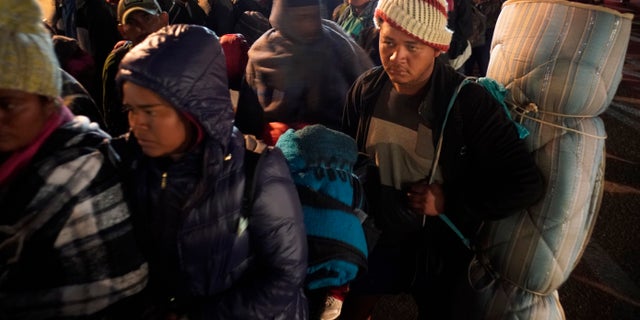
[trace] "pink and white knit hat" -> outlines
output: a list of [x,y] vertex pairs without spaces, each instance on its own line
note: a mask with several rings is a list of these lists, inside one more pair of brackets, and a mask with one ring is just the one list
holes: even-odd
[[446,0],[379,0],[377,7],[375,11],[375,16],[380,18],[394,27],[399,29],[423,43],[434,48],[447,52],[452,36],[452,31],[447,28],[447,4]]

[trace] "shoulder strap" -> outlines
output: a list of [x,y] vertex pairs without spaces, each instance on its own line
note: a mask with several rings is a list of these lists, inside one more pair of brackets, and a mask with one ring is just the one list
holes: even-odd
[[481,85],[487,92],[491,94],[494,98],[502,107],[507,116],[511,121],[515,125],[519,135],[520,139],[524,139],[529,135],[529,131],[520,123],[519,123],[512,119],[511,113],[505,101],[508,91],[501,83],[492,78],[484,77],[475,79],[475,82]]
[[[471,77],[466,77],[458,86],[454,92],[450,100],[446,110],[438,141],[436,147],[435,153],[430,174],[429,183],[430,184],[434,182],[436,170],[438,165],[439,160],[442,147],[444,132],[445,127],[448,121],[448,118],[459,93],[464,86],[469,83],[475,81],[475,78]],[[437,215],[458,235],[467,248],[471,249],[470,240],[464,236],[464,235],[443,212]],[[426,216],[423,216],[422,225],[424,226],[426,223]]]
[[[429,184],[433,183],[440,156],[445,128],[451,111],[459,93],[464,86],[469,83],[474,81],[472,77],[466,77],[458,86],[454,92],[448,104],[443,121],[442,125],[440,130],[439,137],[436,147],[435,153],[430,172]],[[423,218],[423,225],[425,221]]]
[[247,149],[245,152],[244,164],[245,180],[245,185],[243,195],[243,214],[246,218],[250,215],[253,203],[254,198],[255,186],[255,173],[260,162],[260,160],[271,150],[268,148],[263,151],[264,152],[258,153]]
[[[458,86],[454,92],[448,105],[447,108],[441,129],[439,138],[436,146],[436,150],[430,174],[429,184],[433,183],[438,164],[442,146],[445,127],[448,121],[448,118],[459,93],[464,86],[469,83],[474,82],[479,84],[487,90],[498,103],[500,103],[508,117],[517,128],[520,139],[524,139],[529,133],[525,127],[513,120],[504,100],[505,100],[507,89],[494,79],[485,77],[480,78],[472,77],[466,77]],[[471,249],[471,242],[453,223],[444,213],[438,215],[458,236],[467,247],[467,248]],[[423,216],[423,227],[426,222],[426,216]]]

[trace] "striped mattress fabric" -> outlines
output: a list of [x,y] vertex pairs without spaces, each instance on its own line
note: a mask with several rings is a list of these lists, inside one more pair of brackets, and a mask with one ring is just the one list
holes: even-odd
[[547,191],[544,198],[521,214],[485,224],[479,236],[479,263],[470,265],[470,283],[476,290],[474,316],[485,319],[564,319],[564,314],[557,296],[557,289],[564,283],[579,261],[589,239],[598,213],[604,182],[606,130],[598,115],[605,111],[612,100],[621,79],[623,62],[629,40],[633,16],[602,7],[566,1],[553,1],[509,0],[504,4],[496,26],[487,76],[501,82],[511,92],[507,99],[514,108],[514,114],[531,133],[526,141],[545,177]]
[[629,39],[633,15],[620,13],[604,7],[566,1],[544,0],[510,0],[505,3],[497,22],[492,43],[491,57],[487,75],[497,80],[510,89],[514,102],[520,105],[533,102],[546,111],[570,115],[594,116],[602,113],[611,102],[621,79],[621,74]]
[[[577,132],[569,132],[549,142],[541,148],[535,151],[536,160],[547,181],[547,191],[544,199],[521,214],[512,216],[502,220],[486,224],[480,236],[482,252],[489,260],[492,267],[503,278],[526,290],[545,295],[553,292],[566,280],[577,263],[587,242],[596,219],[604,182],[604,140],[593,138]],[[604,125],[599,117],[576,120],[574,126],[584,132],[594,134],[604,134]],[[531,129],[532,136],[539,132]]]

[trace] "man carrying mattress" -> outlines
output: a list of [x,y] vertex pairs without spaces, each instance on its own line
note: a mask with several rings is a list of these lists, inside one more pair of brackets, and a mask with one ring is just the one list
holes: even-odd
[[382,234],[369,259],[369,272],[354,283],[343,308],[343,317],[347,319],[367,319],[380,295],[406,293],[413,295],[419,309],[419,318],[447,319],[464,317],[457,312],[464,308],[453,301],[465,301],[464,296],[472,293],[467,280],[469,264],[472,258],[473,238],[484,221],[500,219],[520,212],[540,199],[544,188],[542,176],[517,129],[497,100],[481,86],[473,82],[460,86],[465,77],[435,58],[447,51],[451,38],[451,31],[447,29],[447,6],[445,0],[380,0],[375,12],[375,21],[380,33],[380,53],[382,64],[362,74],[349,91],[343,117],[343,130],[356,139],[359,149],[375,160],[380,172],[380,187],[368,194],[369,210]]

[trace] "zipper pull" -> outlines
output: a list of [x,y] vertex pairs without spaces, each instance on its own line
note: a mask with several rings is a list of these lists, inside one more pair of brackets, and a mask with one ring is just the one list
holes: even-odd
[[161,176],[161,189],[165,189],[166,188],[167,176],[167,172],[163,172]]

